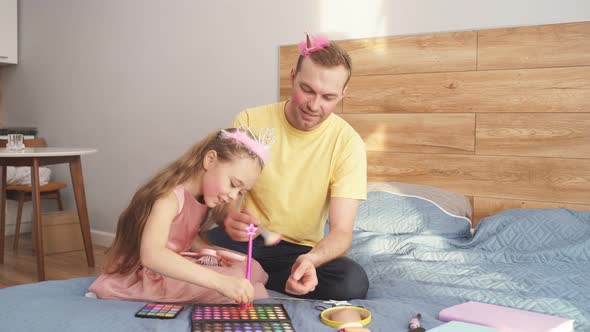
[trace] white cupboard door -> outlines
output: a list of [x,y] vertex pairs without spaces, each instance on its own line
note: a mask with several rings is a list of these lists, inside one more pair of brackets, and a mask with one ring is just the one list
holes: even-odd
[[17,27],[17,9],[18,5],[17,0],[0,0],[0,64],[16,64],[18,59],[18,47],[17,42],[18,38]]

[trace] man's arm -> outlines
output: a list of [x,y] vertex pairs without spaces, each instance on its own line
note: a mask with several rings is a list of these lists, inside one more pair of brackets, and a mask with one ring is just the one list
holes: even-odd
[[329,205],[329,233],[323,239],[319,241],[313,249],[307,254],[310,258],[316,268],[321,265],[338,257],[345,255],[352,245],[353,226],[359,204],[359,200],[347,198],[331,197]]
[[364,143],[357,133],[351,139],[346,147],[340,154],[336,171],[330,190],[332,194],[329,203],[329,211],[330,229],[328,234],[308,253],[298,257],[292,267],[291,272],[285,288],[287,292],[299,295],[306,294],[314,290],[318,283],[316,268],[325,263],[346,254],[352,243],[353,226],[359,204],[359,199],[364,199],[366,195],[367,164]]
[[367,163],[364,143],[358,134],[353,135],[346,147],[342,150],[335,170],[334,179],[330,189],[332,196],[329,202],[329,233],[321,240],[316,245],[308,254],[316,267],[343,255],[350,249],[352,241],[353,227],[354,222],[359,206],[359,199],[364,199],[366,196]]

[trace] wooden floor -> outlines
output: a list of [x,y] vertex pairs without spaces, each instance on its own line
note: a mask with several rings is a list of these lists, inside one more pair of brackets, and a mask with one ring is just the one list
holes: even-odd
[[[7,237],[5,243],[4,264],[0,264],[0,288],[37,282],[37,272],[36,257],[33,252],[33,248],[30,233],[21,235],[19,242],[19,248],[17,253],[12,248],[13,240],[13,236]],[[47,280],[57,280],[99,275],[106,248],[94,245],[95,268],[88,267],[84,251],[77,251],[47,255],[45,257],[45,272]]]

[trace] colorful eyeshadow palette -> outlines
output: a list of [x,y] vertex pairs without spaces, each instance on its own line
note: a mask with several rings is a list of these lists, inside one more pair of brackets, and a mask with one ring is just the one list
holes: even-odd
[[192,327],[192,332],[294,332],[295,330],[289,321],[283,321],[281,322],[205,322],[203,323],[193,322]]
[[282,304],[254,304],[250,307],[244,310],[240,309],[239,305],[235,304],[220,304],[216,305],[212,304],[198,304],[193,307],[193,312],[191,316],[193,321],[277,321],[290,320],[286,310]]
[[184,307],[180,305],[171,304],[155,303],[148,303],[141,309],[135,314],[135,317],[144,318],[151,318],[168,319],[175,318],[178,314]]
[[241,310],[239,305],[235,304],[195,304],[191,313],[192,328],[192,332],[295,332],[288,314],[286,310],[282,304],[254,304],[247,309]]

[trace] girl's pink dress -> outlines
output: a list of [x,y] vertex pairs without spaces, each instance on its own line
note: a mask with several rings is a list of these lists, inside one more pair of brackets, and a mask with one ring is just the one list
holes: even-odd
[[[160,302],[199,303],[232,303],[232,300],[211,289],[167,277],[141,266],[135,271],[129,274],[101,274],[89,288],[98,298],[107,299],[117,299]],[[190,250],[193,239],[198,235],[200,225],[207,211],[207,207],[199,202],[187,191],[181,186],[177,186],[174,191],[180,203],[179,212],[172,222],[166,247],[178,253]],[[251,281],[255,289],[255,298],[267,298],[268,294],[264,286],[268,277],[258,262],[253,259],[251,270]],[[235,263],[231,266],[211,266],[201,265],[226,275],[245,277],[246,263],[241,263]]]

